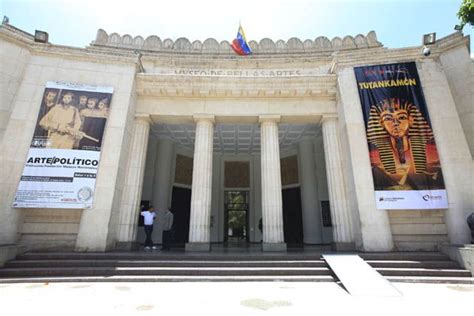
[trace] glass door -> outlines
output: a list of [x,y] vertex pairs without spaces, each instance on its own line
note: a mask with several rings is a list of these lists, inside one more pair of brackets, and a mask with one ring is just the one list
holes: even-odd
[[224,241],[230,243],[247,243],[249,240],[248,227],[249,205],[249,191],[225,191],[225,226]]

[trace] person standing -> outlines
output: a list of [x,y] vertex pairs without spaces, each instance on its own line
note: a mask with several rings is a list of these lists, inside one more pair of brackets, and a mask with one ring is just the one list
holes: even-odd
[[141,214],[144,218],[144,230],[146,235],[145,246],[145,250],[156,249],[156,246],[154,246],[152,239],[153,226],[155,218],[156,218],[156,214],[153,209],[153,206],[151,206],[146,210],[141,212]]
[[173,213],[168,209],[166,209],[163,218],[163,227],[162,242],[162,246],[161,250],[170,250],[170,246],[172,237],[172,229],[174,217]]
[[47,148],[64,149],[73,149],[75,142],[82,137],[82,133],[80,132],[81,122],[79,111],[77,109],[73,104],[74,94],[70,92],[66,92],[62,97],[62,102],[57,104],[43,116],[39,124],[43,129],[48,131],[48,139]]
[[[58,90],[54,89],[46,89],[45,93],[38,117],[43,117],[56,105],[58,97]],[[39,121],[35,129],[34,136],[34,140],[36,140],[35,147],[41,147],[46,142],[42,141],[47,138],[48,134],[48,130],[47,130],[40,126]]]
[[102,116],[99,112],[97,108],[98,98],[89,98],[87,101],[87,108],[82,109],[79,113],[80,113],[82,123],[81,128],[81,132],[83,132],[85,136],[90,136],[88,137],[84,137],[78,142],[77,149],[83,150],[87,150],[100,151],[107,118]]

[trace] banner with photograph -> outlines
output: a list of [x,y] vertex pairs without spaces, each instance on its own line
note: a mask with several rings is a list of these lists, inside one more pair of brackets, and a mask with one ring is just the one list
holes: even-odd
[[20,208],[91,208],[94,199],[95,185],[105,127],[109,114],[109,109],[113,91],[113,87],[100,87],[53,82],[47,82],[40,108],[33,137],[26,162],[13,203],[13,207]]
[[444,181],[430,120],[415,62],[358,67],[354,68],[364,118],[375,190],[377,209],[434,209],[447,208],[448,204]]

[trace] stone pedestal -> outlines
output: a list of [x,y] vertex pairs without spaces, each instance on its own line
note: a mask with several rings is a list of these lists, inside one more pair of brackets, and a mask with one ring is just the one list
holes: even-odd
[[193,174],[192,185],[189,242],[185,247],[186,251],[210,251],[210,222],[212,189],[212,173],[213,141],[214,116],[208,115],[195,115],[194,119],[196,123],[196,131],[193,164]]
[[346,190],[344,180],[341,153],[341,147],[337,127],[337,118],[335,117],[324,117],[322,123],[325,157],[330,203],[331,214],[333,230],[333,236],[334,248],[337,250],[355,250],[354,244],[353,223],[353,218],[348,206]]
[[284,241],[282,201],[281,173],[280,164],[279,142],[278,135],[278,123],[280,120],[280,116],[267,115],[259,117],[261,132],[261,164],[262,186],[262,208],[263,230],[263,251],[282,251],[286,250],[286,245]]
[[322,232],[321,213],[317,191],[318,187],[317,183],[314,158],[314,153],[312,140],[308,139],[300,142],[298,146],[299,168],[300,172],[301,196],[304,243],[307,244],[319,244],[323,243]]
[[143,184],[144,173],[150,126],[150,120],[148,115],[144,116],[136,117],[134,131],[132,138],[126,177],[120,212],[120,219],[118,231],[116,248],[124,250],[132,250],[137,248],[136,240],[138,214],[140,210],[140,202]]

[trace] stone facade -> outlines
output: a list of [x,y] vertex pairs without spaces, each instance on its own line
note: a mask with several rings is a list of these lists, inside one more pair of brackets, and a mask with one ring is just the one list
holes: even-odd
[[[284,250],[281,196],[282,189],[301,188],[304,242],[308,244],[334,243],[336,249],[356,249],[365,251],[436,250],[444,243],[467,243],[471,237],[464,219],[474,208],[472,190],[474,186],[473,141],[473,67],[467,50],[469,38],[456,33],[437,41],[431,48],[433,54],[424,58],[420,47],[385,49],[373,33],[329,40],[324,37],[303,41],[294,37],[286,42],[267,39],[249,43],[255,54],[245,58],[234,56],[227,41],[219,42],[214,39],[191,42],[183,37],[175,41],[152,36],[145,39],[98,30],[96,39],[86,49],[34,42],[33,36],[7,24],[0,26],[2,98],[0,109],[0,245],[14,244],[36,250],[47,249],[85,251],[106,251],[118,248],[129,248],[143,237],[136,224],[140,200],[150,201],[161,211],[172,204],[172,187],[192,190],[188,250],[208,250],[211,243],[224,241],[224,167],[228,161],[244,161],[251,173],[245,180],[250,201],[248,224],[250,242],[263,241],[263,250]],[[408,61],[416,62],[431,119],[445,178],[450,207],[446,210],[426,211],[380,211],[375,208],[374,193],[364,126],[353,67]],[[43,209],[13,209],[11,205],[25,162],[46,81],[56,81],[114,87],[114,94],[104,139],[93,208],[85,210]],[[320,201],[330,201],[333,227],[322,227]],[[282,183],[280,164],[285,157],[293,162],[292,181]],[[257,227],[262,216],[266,233],[262,236]],[[154,241],[161,242],[159,226]]]

